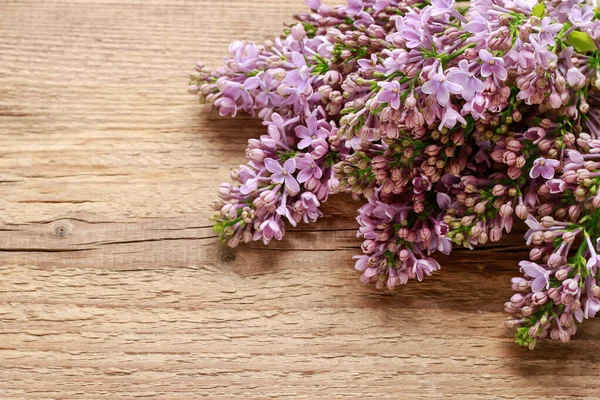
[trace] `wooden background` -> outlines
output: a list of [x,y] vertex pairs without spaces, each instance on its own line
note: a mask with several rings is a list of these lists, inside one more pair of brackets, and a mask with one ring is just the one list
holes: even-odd
[[327,217],[317,224],[293,230],[283,242],[266,247],[256,243],[233,251],[220,246],[207,221],[218,183],[228,179],[229,168],[242,163],[246,140],[263,132],[259,122],[245,118],[230,120],[202,112],[192,96],[186,95],[187,75],[199,57],[216,67],[232,39],[267,39],[279,33],[284,20],[303,7],[302,0],[97,0],[0,0],[0,305],[0,399],[243,398],[537,399],[562,398],[598,399],[600,324],[587,321],[571,344],[546,343],[533,352],[516,347],[504,326],[503,302],[511,296],[510,279],[517,271],[516,260],[527,255],[519,232],[473,253],[458,251],[450,258],[443,258],[443,270],[421,284],[410,284],[395,295],[359,285],[351,257],[359,251],[354,214],[357,204],[340,196],[325,206]]

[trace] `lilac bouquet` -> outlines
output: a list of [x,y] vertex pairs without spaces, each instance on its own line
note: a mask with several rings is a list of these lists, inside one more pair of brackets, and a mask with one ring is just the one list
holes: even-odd
[[472,247],[501,239],[504,232],[510,232],[515,218],[523,219],[530,228],[524,239],[531,248],[530,259],[519,263],[522,275],[511,280],[515,293],[504,307],[511,316],[506,325],[515,329],[517,343],[532,349],[541,338],[569,341],[579,323],[600,311],[600,224],[600,16],[595,8],[578,0],[474,0],[463,10],[451,0],[348,0],[348,5],[329,8],[318,0],[306,0],[311,11],[297,16],[282,36],[261,45],[249,42],[234,42],[224,66],[213,72],[198,62],[188,90],[222,114],[234,116],[240,112],[258,116],[266,127],[264,136],[250,140],[246,153],[248,163],[231,172],[232,182],[219,186],[220,200],[213,205],[215,230],[231,247],[243,242],[281,240],[287,225],[314,222],[321,216],[320,206],[334,193],[345,192],[365,203],[358,210],[358,236],[363,239],[362,254],[355,256],[361,282],[393,290],[413,279],[421,280],[441,268],[432,255],[436,250],[448,255],[454,246]]

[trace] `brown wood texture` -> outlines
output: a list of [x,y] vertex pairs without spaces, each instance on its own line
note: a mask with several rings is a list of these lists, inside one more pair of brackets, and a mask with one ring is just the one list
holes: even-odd
[[599,323],[585,322],[573,342],[566,345],[546,343],[533,352],[516,347],[504,325],[503,303],[511,296],[510,279],[517,271],[516,261],[528,254],[518,231],[499,244],[442,258],[443,270],[420,284],[411,283],[394,294],[359,285],[351,257],[359,251],[354,214],[357,204],[340,195],[325,206],[327,217],[314,225],[291,230],[285,240],[265,247],[257,243],[231,250],[220,245],[207,220],[218,183],[227,180],[229,169],[243,162],[246,140],[263,132],[259,122],[243,117],[232,120],[203,112],[193,98],[186,94],[187,76],[198,57],[217,67],[232,39],[270,39],[303,5],[301,0],[125,0],[0,0],[0,321],[0,399],[242,398],[537,399],[598,399]]

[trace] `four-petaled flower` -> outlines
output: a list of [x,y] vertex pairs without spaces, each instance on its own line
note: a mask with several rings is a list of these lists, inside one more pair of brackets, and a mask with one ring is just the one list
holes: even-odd
[[535,179],[541,176],[547,180],[554,178],[556,168],[560,167],[560,161],[552,159],[538,158],[534,162],[532,167],[530,171],[530,177]]
[[499,57],[494,57],[491,53],[484,49],[479,50],[479,57],[483,63],[481,67],[481,76],[486,77],[493,75],[502,81],[506,80],[508,75],[506,70],[504,67],[504,60]]
[[296,170],[296,164],[295,159],[291,158],[284,162],[283,168],[279,162],[271,158],[264,159],[265,166],[268,171],[272,173],[271,178],[273,183],[281,184],[285,184],[286,188],[290,191],[296,193],[300,191],[299,185],[296,179],[292,175]]
[[304,149],[314,144],[323,143],[326,137],[322,130],[318,126],[318,121],[316,116],[310,115],[306,121],[306,126],[302,125],[299,125],[295,128],[296,136],[301,139],[298,145],[298,149]]
[[548,45],[554,45],[555,41],[554,36],[563,29],[563,24],[557,23],[552,22],[553,18],[548,17],[543,18],[539,27],[534,27],[534,29],[538,31],[539,38],[539,42]]
[[544,288],[549,289],[550,286],[549,281],[550,271],[547,270],[535,263],[527,261],[522,261],[518,264],[521,268],[521,271],[533,279],[531,284],[531,288],[534,293],[541,292]]
[[592,6],[585,6],[582,8],[579,4],[574,4],[571,9],[571,12],[569,16],[569,21],[574,25],[578,27],[584,27],[589,24],[593,20],[594,16],[594,12]]
[[462,86],[463,90],[460,94],[466,101],[470,101],[474,98],[476,94],[483,91],[485,87],[482,81],[475,76],[470,70],[469,62],[466,60],[461,60],[458,65],[458,68],[451,68],[448,73],[448,80],[456,83]]
[[432,10],[431,15],[435,17],[436,16],[440,16],[446,14],[450,14],[454,12],[454,0],[431,0]]
[[302,183],[306,182],[312,178],[320,179],[322,176],[322,171],[311,156],[310,154],[304,154],[303,157],[296,158],[296,165],[300,171],[297,176],[298,183]]
[[399,109],[401,105],[400,99],[401,91],[401,87],[399,82],[394,80],[390,82],[380,82],[379,85],[383,90],[380,91],[375,99],[380,103],[388,103],[394,109]]
[[421,90],[426,94],[435,94],[439,105],[444,106],[448,104],[450,97],[450,93],[454,94],[458,94],[462,92],[463,86],[453,80],[457,77],[448,77],[445,75],[441,65],[440,65],[436,74],[435,74],[423,85]]

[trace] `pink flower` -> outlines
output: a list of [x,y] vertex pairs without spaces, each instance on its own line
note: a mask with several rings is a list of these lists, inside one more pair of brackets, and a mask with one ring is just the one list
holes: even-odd
[[314,178],[319,179],[322,177],[322,171],[309,154],[304,154],[304,157],[296,157],[296,165],[300,171],[298,174],[297,179],[299,183],[303,183],[314,177]]
[[532,167],[530,171],[530,177],[535,179],[541,176],[545,179],[548,180],[553,178],[555,174],[555,169],[560,166],[560,161],[552,159],[538,158],[534,162]]
[[481,76],[486,77],[493,75],[502,81],[507,80],[507,72],[504,66],[504,60],[498,57],[494,57],[491,53],[484,49],[479,50],[479,56],[483,64],[481,68]]
[[272,173],[271,180],[275,183],[281,184],[285,184],[288,190],[295,193],[300,191],[299,185],[295,178],[291,175],[296,171],[296,163],[293,158],[289,159],[284,163],[282,168],[280,163],[270,158],[264,159],[265,166],[268,171]]
[[429,81],[424,84],[421,89],[425,94],[435,94],[438,102],[442,107],[448,104],[450,97],[450,93],[457,94],[461,93],[463,90],[463,86],[456,81],[461,77],[457,76],[449,77],[445,75],[441,65],[440,65],[436,74],[431,77]]
[[548,181],[547,180],[546,185],[549,189],[551,194],[555,194],[562,193],[565,191],[566,187],[566,183],[564,180],[560,179],[552,179]]
[[483,91],[485,87],[482,81],[469,71],[469,63],[466,59],[459,62],[458,68],[451,68],[448,73],[448,80],[457,84],[461,85],[463,89],[459,94],[467,101],[472,100],[476,94]]
[[304,149],[314,144],[318,144],[324,141],[325,135],[319,130],[318,125],[318,121],[315,115],[310,115],[306,121],[306,126],[303,125],[299,125],[295,128],[296,136],[301,139],[297,146],[298,146],[298,149]]
[[518,264],[521,268],[521,271],[531,278],[533,279],[531,286],[533,293],[541,292],[544,288],[549,289],[550,286],[549,281],[550,272],[535,263],[527,261],[522,261]]
[[552,23],[553,19],[550,17],[544,17],[539,27],[534,27],[534,29],[538,31],[539,41],[540,43],[548,45],[554,45],[555,43],[554,36],[563,29],[563,24],[557,23]]
[[375,99],[380,103],[389,103],[390,106],[395,109],[399,109],[401,105],[400,98],[401,87],[399,81],[393,81],[389,82],[380,82],[379,85],[383,90],[380,91]]
[[569,17],[569,21],[574,25],[578,27],[583,27],[589,24],[592,20],[594,16],[594,12],[592,6],[584,6],[583,9],[580,5],[576,4],[571,8],[571,12]]
[[415,263],[413,267],[413,271],[414,271],[419,281],[423,280],[424,275],[431,275],[433,271],[440,270],[440,265],[435,259],[431,258],[425,258],[423,259],[418,259]]

